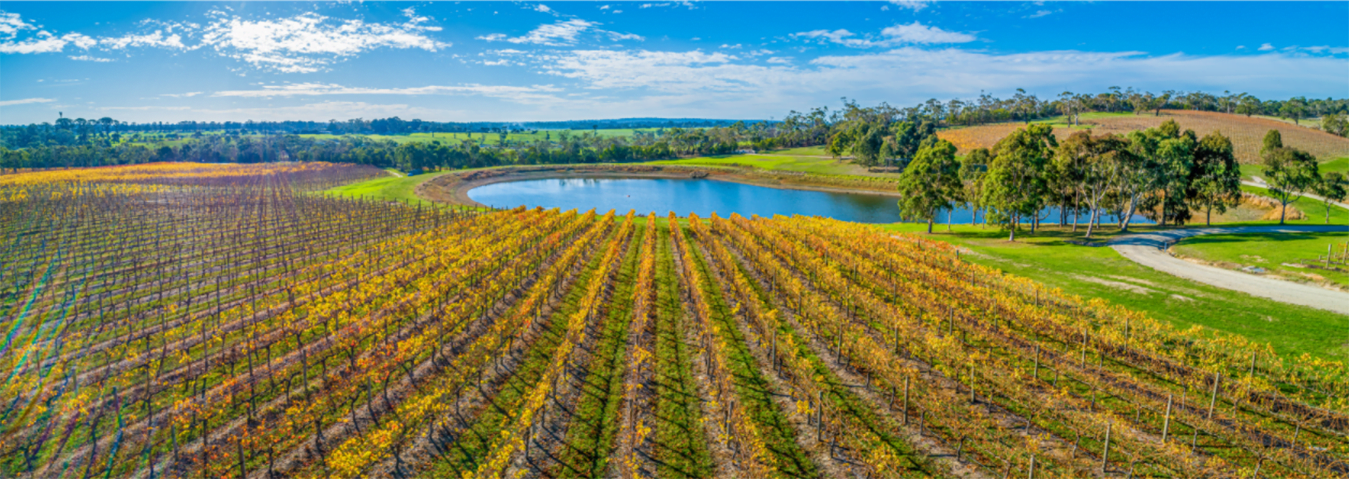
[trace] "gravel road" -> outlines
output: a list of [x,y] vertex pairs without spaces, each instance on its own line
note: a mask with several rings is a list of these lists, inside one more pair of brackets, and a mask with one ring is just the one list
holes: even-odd
[[1209,234],[1339,232],[1349,233],[1349,226],[1339,225],[1287,225],[1283,226],[1265,226],[1194,228],[1121,236],[1112,239],[1106,243],[1126,258],[1153,269],[1180,277],[1223,288],[1288,303],[1301,305],[1349,315],[1349,293],[1333,291],[1319,287],[1263,277],[1235,271],[1192,263],[1171,256],[1166,250],[1172,244],[1184,238]]

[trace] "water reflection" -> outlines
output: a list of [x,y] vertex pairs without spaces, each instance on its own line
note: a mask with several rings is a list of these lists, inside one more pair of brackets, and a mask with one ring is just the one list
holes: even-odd
[[[733,212],[746,216],[799,215],[828,217],[848,221],[870,223],[889,223],[901,221],[897,205],[897,197],[862,193],[840,193],[772,188],[724,181],[688,179],[623,179],[570,178],[527,180],[491,184],[469,190],[469,197],[482,204],[500,207],[520,206],[586,210],[593,208],[601,213],[613,209],[622,214],[633,208],[641,215],[653,211],[662,216],[672,211],[681,216],[693,213],[704,216],[714,212],[726,217]],[[958,208],[950,217],[954,223],[970,223],[972,211]],[[1050,221],[1058,221],[1057,211],[1048,211]],[[948,214],[942,212],[937,221],[945,223]]]

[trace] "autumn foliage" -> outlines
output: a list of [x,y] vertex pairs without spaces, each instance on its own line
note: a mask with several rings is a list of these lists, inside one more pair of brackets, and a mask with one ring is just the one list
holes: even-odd
[[[665,477],[688,450],[713,459],[697,476],[946,477],[970,470],[989,477],[1251,477],[1336,477],[1348,470],[1349,376],[1339,362],[1279,356],[1268,346],[1198,328],[1182,330],[1100,300],[1088,300],[963,260],[952,245],[820,218],[685,217],[547,210],[468,211],[324,197],[305,188],[371,175],[369,168],[322,165],[172,165],[100,170],[67,170],[16,175],[0,185],[0,328],[6,335],[0,354],[0,477],[594,477]],[[696,420],[669,426],[672,401],[695,412]],[[668,393],[676,377],[689,377],[689,397]]]

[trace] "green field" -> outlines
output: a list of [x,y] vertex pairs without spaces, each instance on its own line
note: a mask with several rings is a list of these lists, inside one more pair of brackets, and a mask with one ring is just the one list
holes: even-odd
[[[1329,172],[1337,172],[1349,174],[1349,157],[1342,157],[1335,159],[1321,162],[1318,166],[1318,171],[1322,174]],[[1240,166],[1243,178],[1257,177],[1261,177],[1265,176],[1262,170],[1263,166],[1256,164],[1244,164]]]
[[867,172],[867,168],[856,165],[849,160],[831,158],[823,147],[798,148],[766,151],[759,154],[704,157],[649,162],[656,165],[705,166],[715,167],[750,168],[774,171],[784,171],[836,176],[842,175],[897,178],[899,174]]
[[1208,235],[1184,240],[1174,247],[1174,251],[1181,256],[1194,258],[1213,263],[1231,269],[1253,266],[1266,269],[1272,275],[1299,282],[1328,282],[1344,287],[1349,287],[1349,273],[1289,265],[1315,263],[1317,258],[1326,254],[1328,245],[1334,244],[1337,256],[1343,252],[1344,244],[1349,242],[1349,233],[1282,233],[1272,234]]
[[[479,132],[477,133],[415,133],[404,135],[360,135],[367,138],[388,141],[393,141],[400,144],[414,142],[429,142],[436,141],[446,144],[457,145],[470,138],[480,144],[496,145],[500,143],[500,134],[491,132]],[[541,130],[529,132],[512,132],[508,134],[508,141],[515,142],[530,142],[542,140],[558,141],[560,133],[565,132],[574,138],[583,135],[596,135],[607,138],[632,136],[638,131],[655,133],[656,129],[601,129],[599,130]],[[342,135],[322,134],[307,134],[300,137],[320,139],[335,139]]]
[[[967,247],[974,252],[964,257],[970,261],[1036,280],[1076,295],[1099,298],[1140,311],[1181,328],[1196,325],[1242,335],[1256,341],[1271,343],[1278,352],[1292,354],[1308,353],[1315,356],[1343,360],[1349,359],[1349,341],[1344,332],[1349,330],[1349,316],[1264,299],[1179,278],[1134,263],[1107,247],[1085,247],[1063,242],[1071,235],[1045,230],[1034,236],[1018,236],[1016,243],[1008,242],[1004,233],[996,229],[958,225],[951,234],[941,229],[931,238]],[[878,227],[887,231],[921,233],[926,225],[892,224]]]
[[417,186],[436,177],[449,172],[436,172],[411,177],[403,176],[401,172],[389,168],[390,176],[342,186],[327,190],[323,193],[348,197],[406,202],[431,205],[436,203],[418,197],[415,192]]

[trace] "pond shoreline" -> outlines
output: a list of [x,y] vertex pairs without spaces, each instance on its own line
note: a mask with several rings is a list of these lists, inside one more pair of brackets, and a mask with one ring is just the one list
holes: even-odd
[[894,190],[850,188],[781,181],[731,170],[713,168],[634,164],[630,165],[599,165],[528,167],[518,167],[445,174],[419,185],[416,190],[417,196],[431,201],[464,206],[487,207],[468,196],[468,192],[475,188],[492,184],[519,181],[550,179],[699,179],[737,183],[779,189],[813,191],[842,194],[880,195],[898,198],[900,194]]

